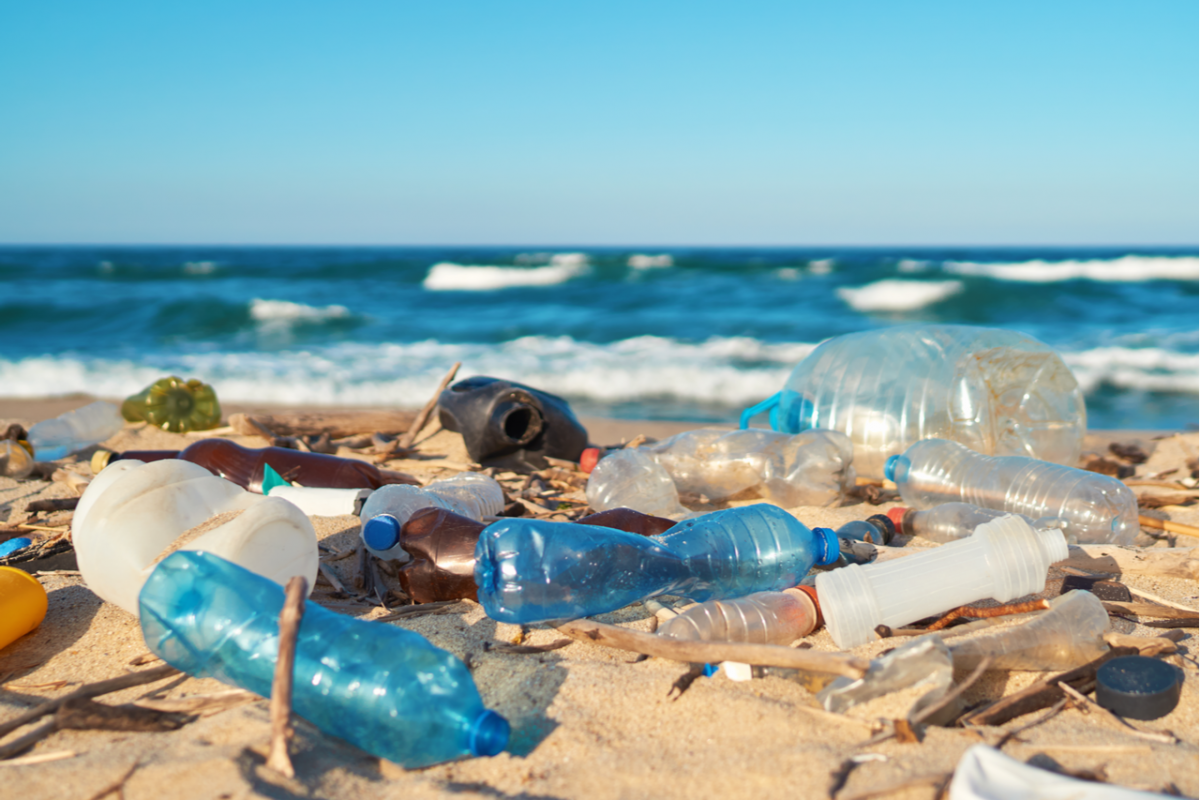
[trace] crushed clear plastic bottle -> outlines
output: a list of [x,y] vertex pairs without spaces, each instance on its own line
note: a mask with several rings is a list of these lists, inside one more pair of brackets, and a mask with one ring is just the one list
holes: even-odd
[[676,486],[669,473],[641,448],[619,450],[600,460],[590,474],[585,491],[590,507],[596,511],[605,511],[618,508],[628,508],[645,514],[666,517],[689,513],[680,503]]
[[479,600],[489,617],[502,622],[522,624],[583,617],[612,611],[659,594],[676,594],[699,602],[794,587],[815,562],[827,563],[838,558],[837,537],[814,532],[779,507],[758,504],[715,512],[682,522],[659,536],[645,537],[604,527],[518,518],[493,523],[481,534],[476,549],[475,577]]
[[33,448],[35,457],[39,461],[54,461],[83,448],[102,442],[119,432],[123,427],[124,421],[117,406],[103,401],[97,401],[81,408],[70,411],[51,419],[37,423],[29,429],[28,441]]
[[1140,529],[1136,498],[1131,489],[1119,480],[1101,474],[1018,456],[985,456],[954,442],[930,439],[915,444],[901,455],[889,459],[885,476],[896,483],[903,502],[916,509],[927,509],[940,504],[957,501],[1025,516],[1032,519],[1055,517],[1061,520],[1069,542],[1082,543],[1131,545]]
[[411,556],[402,548],[401,529],[417,510],[424,508],[441,508],[477,521],[482,521],[484,516],[496,515],[505,508],[503,488],[491,477],[477,473],[461,473],[452,477],[431,482],[423,488],[399,484],[386,485],[374,491],[363,504],[361,514],[363,521],[361,536],[365,546],[373,555],[387,560],[408,561]]
[[843,432],[853,440],[855,467],[860,476],[882,477],[885,460],[920,440],[935,437],[956,441],[985,454],[1024,455],[1064,464],[1076,464],[1086,429],[1086,412],[1081,388],[1061,357],[1045,344],[1015,331],[971,326],[920,324],[842,335],[822,343],[795,367],[780,393],[743,413],[742,428],[759,411],[771,410],[771,428],[792,434],[818,427]]
[[[413,769],[467,756],[494,756],[506,747],[510,726],[502,716],[485,708],[468,669],[458,658],[436,647],[419,634],[394,626],[357,620],[307,602],[296,642],[293,710],[323,731],[338,736],[370,753]],[[269,698],[279,646],[278,618],[285,598],[282,586],[208,553],[181,550],[161,561],[140,592],[141,627],[147,646],[164,661],[193,676],[214,678]]]
[[[985,508],[967,503],[952,502],[939,504],[929,509],[920,511],[903,507],[895,507],[887,513],[904,536],[918,536],[926,540],[943,544],[970,536],[978,526],[1010,513],[1000,509]],[[1036,528],[1034,519],[1018,514]]]
[[707,601],[688,608],[659,627],[658,634],[665,637],[688,640],[787,645],[810,634],[818,625],[819,614],[813,601],[804,591],[792,588],[779,592],[758,592],[739,599]]
[[1109,616],[1100,600],[1091,592],[1072,590],[1050,601],[1050,609],[1019,625],[956,642],[950,648],[956,668],[973,669],[985,657],[991,658],[990,669],[1043,671],[1072,669],[1102,656],[1109,649],[1102,637],[1110,628]]
[[641,448],[666,470],[678,492],[722,500],[752,490],[760,497],[787,508],[804,505],[825,506],[838,502],[847,490],[854,486],[853,446],[849,438],[838,432],[821,430],[807,431],[796,435],[760,429],[730,431],[715,429],[699,429],[682,433]]

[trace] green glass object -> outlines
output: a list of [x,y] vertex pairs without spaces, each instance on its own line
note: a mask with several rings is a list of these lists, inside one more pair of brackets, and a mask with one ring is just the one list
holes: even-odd
[[121,413],[128,422],[145,421],[151,425],[168,431],[181,433],[196,430],[207,430],[218,426],[221,416],[219,403],[212,387],[194,379],[185,381],[178,377],[170,376],[158,380],[141,392],[126,399],[122,404]]

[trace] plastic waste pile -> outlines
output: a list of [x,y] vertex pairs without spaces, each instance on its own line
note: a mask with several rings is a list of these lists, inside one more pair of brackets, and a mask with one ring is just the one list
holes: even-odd
[[406,561],[411,557],[401,544],[401,530],[417,510],[425,508],[441,508],[477,522],[504,509],[504,491],[494,479],[477,473],[464,473],[455,477],[432,482],[423,488],[406,485],[391,485],[375,491],[364,503],[361,514],[363,521],[361,532],[362,541],[371,553],[377,557],[389,560]]

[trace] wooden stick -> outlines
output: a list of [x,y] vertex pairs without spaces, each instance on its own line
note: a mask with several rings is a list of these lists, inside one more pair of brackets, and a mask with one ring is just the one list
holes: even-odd
[[[911,725],[919,725],[956,701],[959,696],[985,673],[992,663],[991,657],[984,657],[971,673],[960,683],[951,689],[934,703],[926,707],[913,717]],[[872,746],[899,736],[897,728],[894,724],[892,730],[883,732],[862,743],[862,747]]]
[[967,617],[972,618],[990,618],[1013,615],[1048,609],[1050,605],[1044,598],[1032,601],[985,608],[978,608],[970,606],[963,606],[947,613],[925,629],[927,633],[937,631],[944,628],[956,619]]
[[299,627],[304,611],[304,603],[308,588],[306,579],[302,576],[294,576],[287,583],[285,601],[279,617],[279,651],[273,681],[270,702],[270,715],[272,726],[271,750],[265,765],[291,779],[295,774],[288,752],[288,745],[294,732],[290,721],[296,645]]
[[1135,727],[1119,716],[1083,695],[1066,683],[1058,682],[1057,686],[1080,705],[1085,710],[1096,710],[1119,724],[1128,730],[1130,734],[1143,739],[1168,744],[1175,744],[1180,741],[1174,734],[1143,731]]
[[66,701],[78,698],[90,698],[153,682],[183,673],[168,664],[164,664],[153,668],[85,685],[61,697],[50,700],[24,712],[0,724],[0,736],[4,736],[20,727],[48,714],[56,713],[59,707]]
[[440,382],[432,397],[421,410],[406,432],[397,440],[397,448],[406,449],[411,447],[416,437],[425,425],[436,406],[441,393],[446,389],[453,380],[461,366],[461,362],[455,362]]
[[1197,557],[1198,548],[1137,548],[1112,545],[1083,545],[1069,547],[1069,557],[1058,564],[1101,573],[1155,575],[1196,580],[1200,572],[1200,564]]
[[1157,618],[1180,619],[1197,619],[1200,614],[1195,611],[1188,611],[1147,603],[1134,603],[1111,601],[1106,601],[1102,603],[1107,610]]
[[0,763],[0,767],[19,766],[34,765],[59,760],[76,757],[77,753],[74,751],[67,750],[63,751],[56,751],[48,753],[41,753],[34,755],[6,760]]
[[1112,631],[1103,634],[1104,641],[1111,647],[1129,647],[1136,648],[1139,655],[1150,657],[1173,654],[1178,650],[1176,644],[1169,639],[1159,636],[1151,637],[1135,636]]
[[42,739],[50,735],[58,730],[58,723],[56,719],[51,719],[22,736],[0,746],[0,760],[6,759],[16,755],[31,747]]
[[1162,520],[1157,518],[1144,515],[1139,515],[1139,522],[1142,526],[1174,533],[1195,537],[1200,537],[1200,528],[1182,523],[1179,523],[1168,520]]
[[784,667],[842,675],[856,679],[862,677],[870,665],[867,659],[836,653],[825,653],[774,645],[746,644],[676,640],[584,619],[580,619],[556,626],[559,631],[570,637],[618,649],[689,663],[712,663],[732,661],[755,665]]
[[407,430],[415,417],[411,411],[349,411],[345,412],[332,412],[257,414],[235,414],[230,417],[230,425],[236,433],[243,435],[259,435],[259,430],[250,420],[256,420],[279,436],[300,436],[328,434],[333,439],[377,432],[388,434],[397,434]]

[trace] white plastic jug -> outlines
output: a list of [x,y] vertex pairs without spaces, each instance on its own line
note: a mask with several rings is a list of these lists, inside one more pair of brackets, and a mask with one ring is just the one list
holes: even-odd
[[[75,511],[73,536],[79,568],[88,586],[100,597],[137,615],[139,590],[159,561],[177,548],[209,552],[282,584],[297,574],[314,584],[318,567],[317,537],[310,521],[296,506],[282,499],[253,494],[193,463],[173,459],[144,463],[133,460],[115,462],[90,483]],[[213,526],[179,542],[183,535],[211,520]],[[212,518],[230,512],[242,512],[224,522]]]

